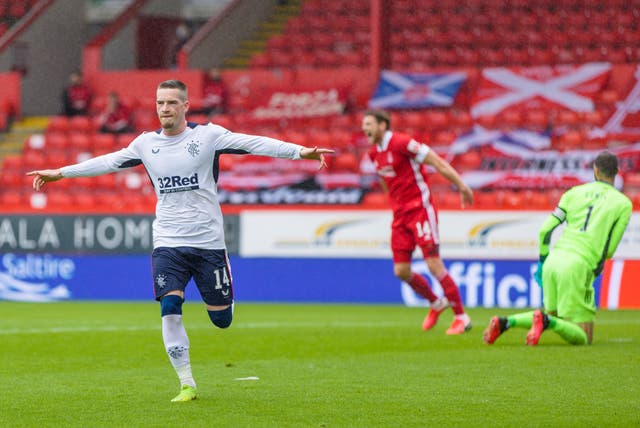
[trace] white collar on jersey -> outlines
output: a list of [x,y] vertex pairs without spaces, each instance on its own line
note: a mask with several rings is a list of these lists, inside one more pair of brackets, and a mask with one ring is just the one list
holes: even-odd
[[387,130],[383,136],[381,143],[379,147],[380,151],[384,151],[387,150],[389,143],[390,139],[392,138],[393,134],[390,130]]

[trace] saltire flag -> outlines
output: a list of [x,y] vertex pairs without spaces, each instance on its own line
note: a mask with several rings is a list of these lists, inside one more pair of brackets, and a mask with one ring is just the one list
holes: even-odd
[[482,71],[478,88],[472,100],[471,111],[472,117],[495,115],[506,109],[517,108],[543,108],[572,110],[578,112],[586,112],[594,110],[593,98],[600,92],[608,79],[612,64],[606,63],[587,63],[579,66],[570,65],[511,68],[487,68]]
[[541,150],[549,149],[551,145],[551,136],[550,132],[539,132],[522,129],[518,129],[510,131],[489,130],[479,125],[475,125],[470,132],[460,135],[451,145],[448,152],[448,159],[450,160],[457,154],[463,153],[475,148],[485,146],[492,146],[501,147],[504,151],[509,151],[513,149],[517,150],[521,148],[538,151]]
[[373,108],[404,109],[435,107],[448,107],[453,104],[460,87],[467,77],[465,72],[437,73],[403,73],[384,70],[380,75],[378,85],[369,103],[369,107]]
[[635,70],[633,77],[635,81],[633,87],[621,102],[616,103],[616,110],[603,127],[603,128],[592,132],[592,136],[597,137],[603,137],[607,135],[616,134],[636,135],[640,134],[640,65],[638,65]]

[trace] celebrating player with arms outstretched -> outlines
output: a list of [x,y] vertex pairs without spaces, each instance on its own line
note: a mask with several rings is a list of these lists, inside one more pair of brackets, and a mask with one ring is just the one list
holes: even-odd
[[[369,156],[375,164],[378,173],[389,194],[393,215],[391,242],[394,265],[394,275],[406,282],[419,294],[431,302],[431,309],[423,323],[423,329],[428,330],[434,327],[442,311],[450,305],[455,315],[454,320],[446,334],[462,334],[471,328],[470,318],[465,312],[458,288],[448,273],[439,254],[438,216],[428,184],[428,175],[424,167],[429,164],[456,186],[460,192],[463,206],[473,203],[472,191],[462,180],[454,168],[426,145],[418,142],[408,135],[392,132],[390,117],[387,112],[379,110],[371,110],[364,113],[362,128],[371,145]],[[435,276],[442,286],[446,297],[438,298],[433,292],[425,277],[417,273],[411,271],[411,257],[416,246],[420,247],[430,272]]]
[[225,153],[250,154],[293,159],[307,159],[318,160],[321,168],[326,166],[323,155],[334,151],[321,148],[309,148],[270,138],[234,133],[214,124],[199,125],[185,121],[189,103],[185,84],[176,80],[168,80],[158,85],[156,107],[162,128],[158,131],[142,133],[122,150],[58,169],[34,171],[27,174],[34,176],[33,187],[39,191],[46,183],[68,177],[95,176],[142,164],[153,182],[158,200],[153,230],[154,243],[152,266],[156,300],[160,301],[162,318],[162,334],[167,353],[181,383],[181,392],[171,401],[190,401],[197,397],[196,384],[192,376],[189,353],[189,342],[182,320],[182,308],[185,286],[192,277],[199,290],[212,323],[221,329],[231,325],[233,312],[233,293],[230,268],[225,245],[223,219],[217,193],[218,165],[219,156]]

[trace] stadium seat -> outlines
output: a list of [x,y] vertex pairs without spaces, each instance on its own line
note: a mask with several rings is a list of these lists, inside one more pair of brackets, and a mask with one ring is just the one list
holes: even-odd
[[597,110],[593,111],[584,113],[583,118],[585,124],[590,127],[601,127],[604,123],[604,116],[602,111]]
[[[137,110],[134,115],[134,128],[139,131],[150,131],[161,128],[160,127],[156,113],[144,110]],[[192,105],[190,108],[196,109]]]
[[93,122],[91,117],[87,116],[74,116],[69,119],[69,132],[74,132],[89,133],[95,131]]
[[428,110],[425,117],[426,119],[427,125],[431,131],[435,131],[447,129],[450,124],[450,120],[447,112],[438,110]]
[[94,208],[96,204],[97,196],[90,192],[80,191],[72,195],[72,203],[81,208]]
[[448,192],[444,192],[436,194],[437,200],[437,204],[440,209],[456,209],[461,208],[461,198],[459,192],[446,191]]
[[26,169],[31,170],[41,169],[47,166],[47,159],[45,155],[42,151],[29,150],[23,154],[24,164]]
[[519,209],[524,208],[525,198],[520,192],[511,190],[507,190],[502,192],[502,207],[506,209]]
[[389,204],[388,194],[381,192],[369,192],[364,195],[362,202],[363,205],[371,207],[387,207]]
[[93,149],[93,145],[92,138],[89,134],[82,132],[77,132],[71,131],[68,136],[67,148],[76,152],[91,152]]
[[354,153],[348,152],[337,154],[331,161],[331,170],[337,172],[359,172],[359,162],[357,158]]
[[56,150],[48,150],[44,153],[46,153],[46,161],[47,165],[49,165],[53,168],[64,166],[70,163],[68,154],[68,150],[62,150],[58,149]]
[[546,130],[549,126],[549,120],[547,112],[541,109],[528,109],[525,113],[523,121],[527,128],[538,131]]
[[113,151],[114,149],[116,138],[114,134],[108,133],[97,133],[91,137],[94,149],[97,152],[103,153],[107,153]]
[[468,151],[457,155],[454,159],[454,163],[457,169],[461,171],[473,170],[478,168],[482,162],[482,159],[480,153],[476,151]]
[[50,189],[45,195],[46,197],[46,205],[48,208],[59,209],[71,209],[74,205],[72,196],[68,193],[63,191]]
[[25,200],[24,195],[19,191],[11,189],[5,189],[0,192],[0,206],[7,207],[14,207],[19,206],[24,204]]
[[627,190],[640,191],[640,172],[629,172],[624,175],[624,187],[625,191]]
[[3,169],[0,175],[0,189],[5,189],[20,188],[22,184],[23,180],[23,172],[13,169]]
[[517,129],[522,126],[523,118],[523,114],[521,110],[517,109],[506,109],[501,112],[498,116],[497,122],[500,128],[505,129]]
[[65,116],[51,116],[48,121],[47,128],[47,132],[57,132],[66,133],[69,129],[69,118]]
[[118,149],[126,147],[139,135],[136,133],[126,133],[124,134],[118,134],[116,137],[116,147],[113,149]]
[[2,170],[3,174],[9,170],[22,172],[24,168],[24,161],[22,155],[6,155],[2,161]]
[[499,191],[475,191],[474,194],[474,207],[482,209],[501,209],[502,205],[501,197]]
[[98,190],[107,191],[111,192],[117,190],[117,175],[112,173],[110,174],[105,174],[97,176],[92,178],[93,182],[92,183],[92,187]]
[[554,148],[560,151],[566,151],[577,150],[581,148],[583,139],[581,132],[577,131],[569,131],[565,133],[565,134],[555,138],[551,141]]
[[574,111],[570,110],[560,110],[556,115],[554,119],[554,127],[562,127],[577,128],[581,125],[582,121],[580,114]]

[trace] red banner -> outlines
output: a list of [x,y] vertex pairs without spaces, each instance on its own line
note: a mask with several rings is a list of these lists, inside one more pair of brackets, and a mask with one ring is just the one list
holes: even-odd
[[261,120],[319,117],[326,116],[339,115],[344,111],[348,98],[348,90],[345,88],[324,88],[322,89],[312,89],[306,90],[302,89],[286,91],[275,91],[266,96],[252,112],[253,119]]

